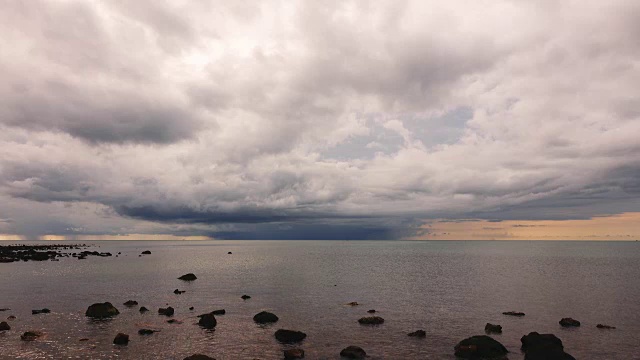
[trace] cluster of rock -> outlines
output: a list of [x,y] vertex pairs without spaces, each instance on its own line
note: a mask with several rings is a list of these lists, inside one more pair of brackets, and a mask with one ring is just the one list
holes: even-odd
[[70,251],[75,250],[79,250],[86,247],[86,245],[71,245],[51,244],[49,245],[4,245],[0,246],[0,263],[9,263],[19,261],[39,261],[56,260],[60,257],[69,257],[70,253],[62,251],[65,250]]

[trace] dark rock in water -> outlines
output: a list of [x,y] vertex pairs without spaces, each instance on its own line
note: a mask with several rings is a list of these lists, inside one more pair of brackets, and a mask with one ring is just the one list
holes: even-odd
[[186,292],[187,291],[182,291],[178,289],[175,289],[173,293],[176,294],[182,294]]
[[17,318],[15,316],[11,315],[7,317],[7,320],[14,320]]
[[489,323],[488,322],[485,326],[485,332],[488,333],[502,333],[502,326]]
[[409,333],[408,334],[409,337],[417,337],[422,338],[426,337],[426,332],[423,330],[416,330],[416,331]]
[[8,311],[11,309],[7,308],[0,308],[0,312]]
[[182,321],[180,321],[176,319],[171,319],[166,321],[168,322],[166,323],[173,324],[182,324]]
[[84,342],[89,341],[89,338],[82,338],[77,341]]
[[145,251],[144,251],[140,254],[147,255],[151,254],[151,251],[147,250]]
[[358,321],[360,324],[367,325],[378,325],[384,323],[384,319],[378,316],[373,316],[369,317],[364,317],[359,319]]
[[122,305],[124,305],[130,307],[138,305],[138,302],[133,300],[129,300],[127,301]]
[[200,315],[200,319],[198,323],[198,325],[206,329],[213,329],[217,325],[217,321],[214,315],[210,313],[206,314]]
[[143,306],[141,307],[140,307],[139,311],[140,313],[144,313],[149,311],[150,310]]
[[8,323],[3,321],[4,322],[0,322],[0,331],[7,331],[11,329],[11,328]]
[[560,325],[564,327],[578,327],[580,326],[580,322],[574,319],[570,318],[562,318],[559,322]]
[[252,297],[247,295],[243,295],[240,297],[244,300],[250,299]]
[[376,313],[376,310],[372,309],[370,310],[368,310],[367,313]]
[[24,332],[21,336],[21,340],[26,341],[33,341],[42,336],[43,334],[42,332],[36,331],[26,331],[28,332]]
[[509,312],[504,312],[501,314],[512,316],[516,316],[518,317],[525,316],[525,313],[521,312],[511,311],[507,311]]
[[148,329],[140,329],[139,331],[138,329],[138,334],[143,335],[150,335],[157,331],[156,330]]
[[194,307],[192,306],[193,307],[189,307],[189,309],[190,311],[194,310]]
[[183,275],[178,278],[179,279],[185,281],[192,281],[197,279],[196,275],[193,274],[193,273],[190,273]]
[[349,346],[340,351],[340,356],[351,359],[364,359],[366,356],[366,352],[361,348],[357,346]]
[[359,303],[354,301],[354,302],[347,303],[346,305],[353,306],[358,306],[359,304]]
[[199,354],[194,354],[183,359],[186,360],[216,360],[213,358],[205,355]]
[[288,344],[295,343],[299,342],[305,339],[307,335],[305,333],[298,331],[282,329],[278,329],[274,334],[276,338],[279,342]]
[[158,314],[168,316],[172,316],[174,313],[174,308],[170,307],[164,308],[159,308],[158,310]]
[[602,324],[597,324],[596,327],[600,329],[616,329],[616,327]]
[[296,348],[292,349],[284,350],[284,359],[287,360],[300,359],[304,358],[304,350],[299,348]]
[[106,318],[114,316],[119,314],[119,312],[109,301],[104,303],[96,303],[88,307],[85,314],[86,316],[94,318]]
[[230,251],[226,254],[232,254],[232,252]]
[[32,310],[32,313],[33,315],[38,314],[44,314],[52,312],[47,308],[42,308],[44,309],[36,310]]
[[113,341],[113,344],[120,345],[127,345],[129,341],[129,335],[122,333],[118,333],[115,337]]
[[478,335],[463,340],[454,347],[455,356],[466,359],[504,359],[508,351],[502,344],[490,337],[485,335]]
[[272,323],[277,322],[279,318],[274,314],[269,312],[263,311],[253,316],[253,321],[260,324]]
[[553,334],[540,334],[536,332],[531,332],[520,339],[522,344],[521,348],[525,355],[525,360],[575,360],[574,357],[564,352],[562,341]]
[[215,310],[211,312],[211,314],[216,315],[222,315],[226,314],[226,313],[225,309],[218,309],[220,310]]

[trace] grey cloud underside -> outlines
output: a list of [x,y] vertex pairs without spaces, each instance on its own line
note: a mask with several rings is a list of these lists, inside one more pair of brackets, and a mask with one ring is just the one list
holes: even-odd
[[226,238],[332,238],[402,238],[429,232],[419,226],[427,219],[441,218],[446,221],[491,220],[579,219],[640,209],[640,113],[637,68],[640,6],[630,2],[513,2],[490,3],[406,1],[297,3],[264,0],[239,6],[232,2],[24,1],[7,1],[0,11],[0,195],[0,233],[77,235],[138,233],[212,236]]

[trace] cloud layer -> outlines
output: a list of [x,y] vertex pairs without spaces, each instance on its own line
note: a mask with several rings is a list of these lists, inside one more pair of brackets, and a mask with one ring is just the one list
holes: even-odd
[[82,235],[160,234],[245,238],[407,238],[426,231],[421,225],[429,219],[583,219],[596,215],[640,211],[640,70],[640,6],[634,1],[431,2],[417,1],[300,3],[268,1],[245,4],[231,2],[83,1],[8,1],[0,11],[0,193],[0,233],[33,237],[45,234]]

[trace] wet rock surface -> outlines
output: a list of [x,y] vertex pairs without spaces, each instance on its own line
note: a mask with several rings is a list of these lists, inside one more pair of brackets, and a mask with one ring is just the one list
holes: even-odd
[[367,356],[365,351],[361,348],[357,346],[349,346],[341,350],[340,355],[342,357],[350,359],[363,359]]
[[525,360],[575,360],[575,358],[569,354],[565,352],[562,342],[559,338],[552,334],[540,334],[536,332],[532,332],[527,335],[524,335],[521,339],[521,349],[525,354]]
[[306,334],[300,331],[291,330],[283,329],[279,329],[274,334],[277,340],[282,343],[287,343],[287,344],[300,342],[306,338]]
[[179,280],[188,281],[193,281],[197,279],[196,275],[192,273],[188,273],[188,274],[183,275],[178,278]]
[[499,342],[488,336],[484,335],[478,335],[460,341],[454,348],[454,352],[455,356],[465,359],[504,359],[506,354],[508,353],[507,349]]
[[259,324],[274,323],[278,321],[280,319],[274,314],[269,312],[263,311],[253,316],[253,321]]
[[110,302],[106,302],[102,303],[96,303],[89,306],[85,313],[86,317],[99,318],[107,318],[112,317],[119,314],[118,309],[113,306]]
[[384,319],[382,317],[376,316],[372,316],[370,317],[363,317],[358,320],[358,324],[359,323],[363,325],[378,325],[384,323]]

